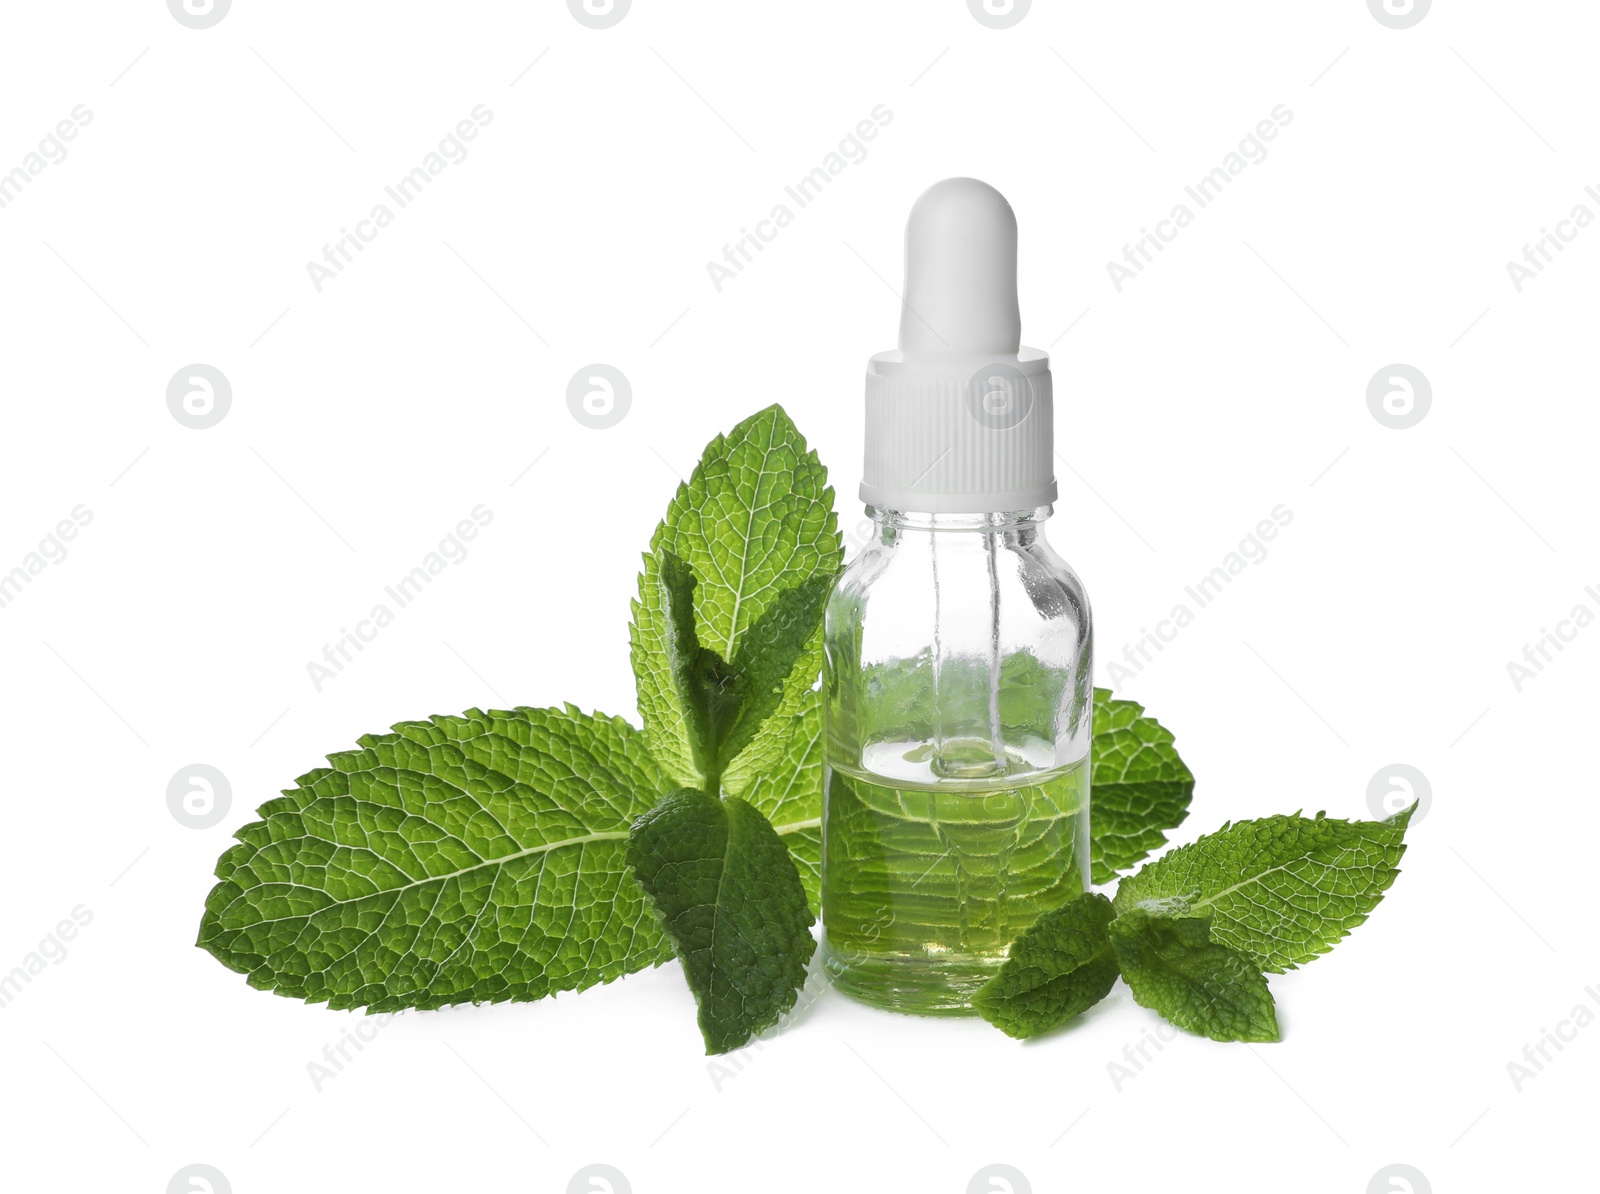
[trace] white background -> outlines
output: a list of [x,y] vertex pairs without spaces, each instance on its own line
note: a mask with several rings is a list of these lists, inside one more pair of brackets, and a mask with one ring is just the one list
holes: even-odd
[[[1597,230],[1585,230],[1519,294],[1505,267],[1600,184],[1593,129],[1594,6],[1441,1],[1415,28],[1388,29],[1362,3],[1038,4],[1015,28],[987,29],[959,1],[637,4],[613,29],[588,29],[556,2],[444,5],[241,1],[211,30],[184,28],[159,1],[6,5],[0,44],[0,170],[11,170],[80,103],[93,121],[0,212],[4,433],[0,440],[0,572],[17,565],[80,503],[93,520],[0,614],[5,822],[0,971],[21,963],[80,904],[94,919],[0,1013],[5,1189],[160,1191],[185,1164],[215,1165],[235,1191],[565,1190],[582,1165],[615,1165],[634,1191],[847,1188],[961,1192],[987,1163],[1014,1165],[1033,1189],[1363,1190],[1391,1162],[1415,1166],[1434,1191],[1572,1188],[1591,1168],[1600,1026],[1587,1027],[1518,1091],[1506,1065],[1600,992],[1592,894],[1596,626],[1517,690],[1505,666],[1600,586],[1593,522]],[[1119,989],[1075,1029],[1023,1047],[980,1022],[925,1022],[868,1010],[824,989],[798,1024],[711,1070],[675,964],[574,998],[400,1016],[319,1092],[306,1067],[361,1018],[258,993],[192,945],[215,860],[256,806],[361,734],[434,712],[563,701],[634,716],[625,627],[640,549],[705,442],[766,402],[782,401],[831,469],[847,537],[857,526],[864,360],[894,342],[903,218],[925,185],[961,173],[998,185],[1021,223],[1024,339],[1054,355],[1061,495],[1050,534],[1094,599],[1101,672],[1282,502],[1294,521],[1159,657],[1117,687],[1171,726],[1199,782],[1183,841],[1237,818],[1301,809],[1367,817],[1369,779],[1397,760],[1421,769],[1433,789],[1395,887],[1370,922],[1313,968],[1272,979],[1286,1039],[1270,1047],[1176,1039],[1120,1085],[1108,1069],[1161,1022]],[[480,502],[495,515],[469,552],[320,692],[305,667]],[[705,267],[881,103],[894,117],[850,167],[720,294]],[[1140,276],[1117,291],[1105,267],[1281,103],[1293,122]],[[447,170],[319,294],[305,268],[480,103],[494,119]],[[567,379],[591,361],[615,365],[633,385],[628,417],[600,432],[568,414]],[[195,761],[222,769],[234,798],[220,826],[195,831],[168,814],[167,781]],[[195,361],[226,374],[234,401],[223,422],[198,432],[168,414],[167,381]],[[1368,380],[1397,361],[1427,375],[1434,400],[1420,424],[1394,431],[1368,412]]]

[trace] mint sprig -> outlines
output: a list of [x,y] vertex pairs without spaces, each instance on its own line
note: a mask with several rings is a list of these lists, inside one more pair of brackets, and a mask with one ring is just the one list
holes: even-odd
[[[810,934],[820,858],[820,798],[819,707],[812,698],[821,667],[821,615],[843,555],[825,470],[781,407],[771,406],[713,440],[671,503],[645,559],[630,637],[641,715],[662,767],[686,786],[640,820],[630,843],[628,860],[664,919],[699,1005],[700,1025],[709,1053],[738,1048],[793,1004],[815,945]],[[762,810],[793,816],[795,858]],[[716,884],[700,881],[720,848]],[[797,857],[812,880],[807,890]]]
[[1018,939],[997,976],[980,989],[975,1004],[981,1015],[1010,1035],[1029,1038],[1059,1028],[1110,991],[1111,980],[1095,999],[1039,997],[1049,982],[1072,983],[1075,996],[1088,991],[1086,967],[1110,954],[1137,1001],[1183,1028],[1220,1041],[1277,1041],[1275,1009],[1263,972],[1278,973],[1326,953],[1372,912],[1396,877],[1413,806],[1378,823],[1283,815],[1233,824],[1150,863],[1120,883],[1109,913],[1096,919],[1080,909],[1093,895],[1044,916]]
[[[820,860],[821,775],[820,620],[843,554],[825,471],[782,409],[773,405],[712,441],[688,482],[680,486],[646,556],[630,637],[644,731],[617,718],[565,709],[514,709],[403,723],[330,760],[261,810],[219,862],[197,943],[258,987],[331,1006],[382,1011],[540,997],[587,987],[679,956],[698,1001],[709,1051],[735,1049],[792,1005],[811,953]],[[708,854],[719,840],[725,849],[717,889],[730,898],[700,903],[685,850]]]

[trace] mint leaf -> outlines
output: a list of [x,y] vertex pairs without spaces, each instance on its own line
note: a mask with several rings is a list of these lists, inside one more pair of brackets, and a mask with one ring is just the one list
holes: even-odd
[[259,809],[263,820],[244,826],[218,864],[197,943],[257,987],[341,1009],[365,1006],[375,1012],[475,1001],[532,1000],[563,990],[579,990],[667,960],[672,951],[643,892],[627,872],[624,850],[632,820],[652,806],[666,783],[637,730],[618,718],[586,715],[569,705],[563,709],[517,709],[401,723],[297,779],[297,786]]
[[655,905],[674,944],[699,1007],[698,1020],[709,1054],[721,1053],[742,1046],[793,1006],[816,944],[809,931],[814,919],[787,849],[768,821],[751,805],[736,796],[723,799],[690,789],[674,792],[634,822],[626,859]]
[[[719,740],[698,737],[705,729],[686,706],[681,684],[686,645],[682,634],[681,578],[667,575],[667,554],[682,560],[697,583],[691,598],[695,649],[707,649],[748,678],[746,695],[769,695],[780,658],[762,659],[768,651],[790,652],[785,678],[798,666],[809,669],[802,687],[814,683],[820,658],[811,648],[814,626],[799,634],[813,589],[837,571],[843,556],[825,470],[780,406],[774,405],[747,419],[709,444],[687,483],[679,487],[645,557],[629,635],[641,713],[654,755],[674,781],[695,787],[713,787],[741,748],[760,739],[761,703],[747,705],[745,717],[724,725]],[[797,696],[786,683],[778,705]]]
[[1091,865],[1093,883],[1105,884],[1167,842],[1165,831],[1179,826],[1186,818],[1195,780],[1173,747],[1174,736],[1133,701],[1114,698],[1108,689],[1095,689],[1092,755]]
[[1109,932],[1118,965],[1138,1004],[1156,1011],[1179,1027],[1219,1041],[1271,1042],[1279,1039],[1274,1003],[1263,974],[1248,958],[1211,940],[1211,916],[1195,914],[1180,901],[1150,901],[1130,907],[1111,922]]
[[717,739],[717,723],[726,719],[733,682],[717,652],[699,645],[699,634],[694,629],[694,574],[689,565],[668,550],[659,553],[659,598],[665,618],[661,652],[672,680],[672,692],[685,723],[686,739],[696,775],[704,775],[715,763],[711,748]]
[[1107,929],[1115,914],[1110,901],[1103,895],[1087,893],[1042,916],[1013,943],[1001,970],[974,994],[973,1005],[985,1019],[1012,1037],[1023,1039],[1053,1030],[1105,998],[1119,975]]
[[[820,727],[820,704],[816,700],[822,663],[822,627],[820,623],[811,637],[804,645],[783,684],[777,705],[759,727],[750,743],[730,760],[723,774],[723,788],[726,793],[744,795],[744,789],[774,767],[781,768],[791,752],[791,740],[796,734],[795,719],[808,715],[807,710],[815,706]],[[818,792],[820,788],[821,754],[816,756]]]
[[717,768],[716,745],[722,727],[741,703],[734,691],[735,681],[724,661],[711,649],[700,646],[694,620],[695,577],[686,562],[670,551],[659,552],[659,569],[654,578],[664,619],[659,650],[670,679],[670,691],[681,717],[693,775],[703,778]]
[[[696,581],[688,565],[677,554],[662,550],[656,575],[665,621],[661,645],[674,699],[681,711],[693,767],[712,789],[718,788],[725,768],[752,742],[763,723],[786,701],[788,682],[798,660],[812,651],[834,575],[819,573],[785,590],[748,630],[733,661],[724,661],[716,651],[700,645],[693,615]],[[815,673],[797,675],[795,685],[801,693],[808,692]]]
[[631,603],[634,616],[630,626],[630,653],[637,684],[638,707],[652,754],[666,775],[675,783],[702,784],[709,766],[705,744],[711,739],[701,711],[685,697],[685,691],[694,691],[698,683],[695,677],[701,667],[700,648],[693,615],[693,574],[674,552],[646,553],[637,599]]
[[[813,643],[819,645],[823,612],[835,579],[834,571],[816,573],[783,591],[746,633],[731,664],[740,703],[720,733],[717,743],[718,775],[751,744],[761,726],[784,703],[791,674],[802,693],[814,687],[820,670],[820,654],[812,651]],[[795,665],[810,653],[818,665],[801,671]]]
[[821,828],[823,731],[820,690],[803,687],[796,712],[777,714],[764,725],[761,738],[771,738],[776,749],[764,750],[759,741],[739,757],[738,764],[724,776],[724,787],[732,794],[743,797],[767,818],[788,847],[813,911],[820,909]]
[[1143,901],[1174,897],[1186,900],[1196,914],[1212,914],[1212,939],[1249,957],[1260,968],[1274,974],[1293,968],[1327,952],[1371,913],[1396,877],[1412,808],[1380,822],[1344,821],[1324,817],[1276,816],[1233,824],[1167,854],[1121,882],[1113,902],[1120,913]]

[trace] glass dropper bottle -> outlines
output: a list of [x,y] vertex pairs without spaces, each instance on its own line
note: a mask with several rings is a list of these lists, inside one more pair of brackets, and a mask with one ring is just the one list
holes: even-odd
[[874,524],[873,537],[843,573],[829,601],[825,627],[825,778],[822,879],[825,964],[836,986],[857,999],[892,1010],[928,1014],[971,1014],[971,994],[1001,966],[1012,941],[1038,917],[1084,891],[1088,872],[1089,753],[1092,724],[1092,646],[1089,602],[1075,574],[1047,545],[1043,529],[1055,499],[1051,378],[1046,353],[1020,346],[1016,216],[998,190],[961,177],[937,183],[914,204],[906,231],[906,278],[898,349],[874,355],[868,366],[866,456],[861,495]]

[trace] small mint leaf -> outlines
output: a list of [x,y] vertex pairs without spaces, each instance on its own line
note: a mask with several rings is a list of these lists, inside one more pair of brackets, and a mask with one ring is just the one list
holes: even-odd
[[653,902],[673,943],[699,1007],[698,1020],[709,1054],[722,1053],[742,1046],[793,1006],[816,944],[809,930],[815,919],[786,846],[763,815],[740,797],[721,799],[689,788],[670,794],[634,822],[626,854],[630,867]]
[[[821,625],[823,612],[836,577],[832,572],[817,573],[784,590],[747,632],[729,668],[737,685],[740,701],[724,725],[719,726],[717,757],[719,771],[727,767],[752,742],[761,726],[777,711],[785,696],[785,683],[806,653]],[[814,669],[799,677],[809,689],[817,677]]]
[[744,702],[742,681],[715,651],[700,645],[694,618],[695,578],[687,563],[670,551],[659,552],[659,594],[665,618],[661,650],[671,678],[672,690],[686,728],[688,747],[697,776],[710,777],[720,771],[719,746],[729,723],[737,716]]
[[1220,1041],[1270,1042],[1279,1040],[1274,1003],[1263,974],[1248,958],[1211,940],[1211,917],[1195,914],[1180,901],[1150,901],[1125,910],[1110,923],[1109,933],[1117,964],[1137,1003],[1158,1013],[1180,1028]]
[[693,691],[692,677],[699,668],[700,649],[693,618],[693,576],[686,563],[669,550],[646,554],[639,580],[639,598],[632,603],[634,618],[630,626],[630,653],[637,684],[639,710],[651,752],[671,781],[693,785],[703,784],[709,765],[705,744],[710,740],[698,706],[685,698],[685,690]]
[[1114,984],[1119,973],[1107,928],[1115,915],[1110,900],[1098,893],[1087,893],[1042,916],[1013,943],[1001,970],[975,993],[972,1004],[986,1020],[1014,1038],[1029,1038],[1055,1029],[1102,1000]]
[[1169,853],[1121,881],[1113,901],[1120,914],[1145,901],[1175,897],[1188,901],[1195,913],[1212,915],[1211,939],[1248,957],[1261,969],[1274,974],[1302,965],[1331,949],[1371,913],[1395,879],[1412,808],[1380,822],[1344,821],[1325,817],[1275,816],[1233,824]]
[[1092,755],[1091,863],[1093,883],[1104,885],[1166,843],[1166,831],[1177,827],[1186,819],[1195,779],[1174,749],[1174,736],[1133,701],[1114,698],[1108,689],[1095,689]]
[[[820,706],[816,701],[822,664],[822,627],[820,623],[809,640],[802,648],[790,672],[783,682],[781,695],[774,710],[761,724],[749,744],[730,760],[723,774],[723,791],[728,794],[743,795],[746,789],[776,768],[781,770],[792,753],[792,740],[796,734],[796,719],[807,716],[807,711],[815,705],[820,726]],[[819,753],[816,758],[817,815],[820,815],[820,797],[821,757]]]
[[693,615],[697,582],[687,564],[673,552],[661,550],[656,581],[665,618],[660,650],[682,718],[693,768],[711,790],[719,787],[725,768],[753,741],[762,725],[785,703],[786,683],[817,632],[834,577],[830,573],[817,574],[784,591],[748,631],[733,662],[724,661],[716,651],[700,645]]

